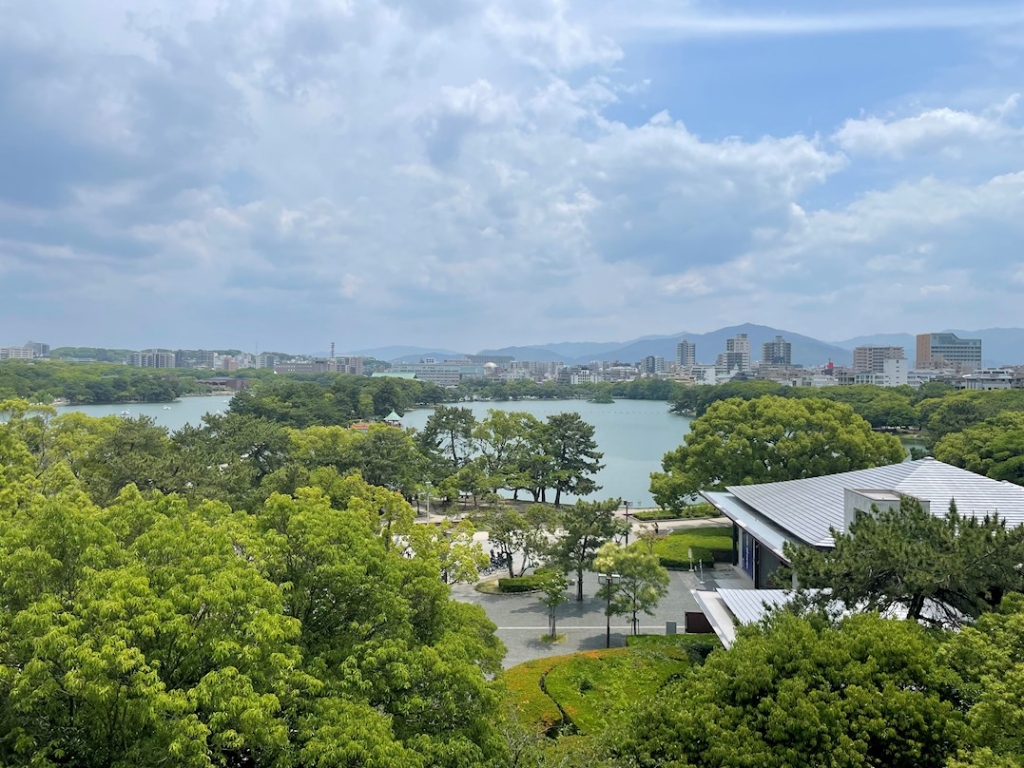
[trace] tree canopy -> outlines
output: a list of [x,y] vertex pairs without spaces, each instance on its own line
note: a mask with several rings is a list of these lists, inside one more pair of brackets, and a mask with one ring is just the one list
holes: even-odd
[[764,627],[744,627],[730,651],[713,653],[705,664],[665,688],[657,698],[639,707],[629,726],[613,736],[611,750],[617,765],[638,768],[730,768],[734,766],[805,766],[897,768],[940,768],[968,738],[964,719],[949,696],[951,679],[946,668],[934,662],[939,643],[914,623],[889,621],[870,614],[852,616],[835,626],[777,612]]
[[979,518],[959,515],[954,504],[946,514],[939,517],[924,509],[918,500],[904,496],[897,508],[857,512],[848,532],[834,531],[835,548],[827,551],[787,544],[785,550],[802,592],[818,590],[814,601],[823,604],[838,602],[850,609],[905,613],[908,618],[955,626],[997,608],[1006,592],[1024,590],[1024,575],[1019,568],[1024,559],[1024,527],[1010,528],[996,515]]
[[822,399],[798,399],[765,396],[750,400],[736,398],[715,402],[704,414],[694,420],[682,446],[666,454],[662,463],[664,473],[652,473],[651,491],[658,505],[673,509],[681,508],[689,497],[701,490],[715,490],[731,485],[799,479],[895,463],[904,459],[905,451],[897,438],[873,432],[870,425],[849,406]]

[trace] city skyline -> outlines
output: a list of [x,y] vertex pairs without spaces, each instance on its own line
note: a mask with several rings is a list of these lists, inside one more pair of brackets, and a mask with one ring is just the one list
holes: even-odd
[[839,339],[885,332],[1024,326],[1021,196],[1024,188],[1024,13],[1017,3],[911,2],[898,7],[870,0],[852,12],[826,13],[808,0],[786,0],[767,9],[751,0],[678,4],[647,0],[630,7],[567,0],[410,2],[374,0],[343,4],[86,0],[70,5],[43,0],[12,7],[0,32],[0,286],[0,328],[10,344],[30,336],[82,347],[102,338],[109,347],[231,347],[248,338],[266,349],[292,348],[296,339],[334,340],[340,350],[400,343],[471,350],[512,344],[636,338],[654,328],[705,332],[746,316],[795,333]]

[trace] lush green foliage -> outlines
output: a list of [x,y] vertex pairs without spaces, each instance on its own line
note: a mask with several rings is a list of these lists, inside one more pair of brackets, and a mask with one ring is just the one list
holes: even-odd
[[637,521],[646,522],[679,519],[691,519],[711,517],[720,517],[721,513],[712,505],[706,501],[694,504],[689,504],[677,509],[649,509],[630,513],[631,517]]
[[695,565],[699,562],[706,568],[714,567],[714,562],[732,562],[732,530],[731,526],[706,527],[679,529],[668,535],[659,536],[655,541],[653,551],[659,558],[662,566],[673,569],[689,570],[691,562]]
[[997,608],[1006,592],[1024,590],[1024,576],[1019,565],[1024,561],[1024,527],[1010,528],[997,517],[960,516],[953,506],[945,516],[935,516],[914,499],[904,496],[897,508],[857,513],[848,533],[833,531],[836,548],[826,551],[787,544],[786,551],[802,591],[827,589],[827,594],[819,592],[809,598],[826,605],[834,600],[856,610],[905,611],[909,618],[954,626]]
[[52,360],[5,360],[0,363],[0,399],[19,399],[47,403],[61,398],[77,404],[135,402],[168,402],[184,394],[208,393],[211,389],[197,380],[212,375],[208,372],[180,370],[147,370],[106,363],[68,363]]
[[880,768],[922,768],[943,766],[968,736],[966,725],[949,696],[951,677],[934,659],[939,644],[913,623],[887,621],[871,615],[855,616],[834,627],[787,615],[777,615],[767,628],[747,628],[730,651],[713,653],[704,665],[666,687],[660,696],[641,704],[628,726],[616,731],[612,750],[617,766],[725,767],[730,766],[876,766]]
[[715,402],[704,414],[694,420],[682,446],[666,454],[663,460],[664,473],[652,473],[651,489],[657,504],[672,509],[681,509],[692,496],[702,490],[719,490],[729,485],[780,481],[811,477],[895,463],[903,460],[906,451],[895,437],[876,433],[850,406],[816,398],[798,399],[765,396],[752,400],[737,398]]
[[556,701],[571,723],[585,733],[597,733],[606,728],[622,727],[625,713],[649,697],[655,696],[667,681],[692,667],[692,662],[685,652],[673,646],[615,649],[611,651],[581,653],[569,660],[552,668],[543,679],[546,693]]
[[[622,726],[632,708],[656,695],[665,683],[698,663],[685,645],[674,643],[643,643],[625,648],[595,650],[531,661],[505,670],[503,679],[511,696],[510,704],[517,712],[522,723],[547,730],[564,727],[569,723],[586,733],[596,733],[612,725]],[[645,636],[638,636],[630,640],[640,640]]]
[[949,432],[935,444],[934,454],[937,459],[998,480],[1005,480],[1024,486],[1024,412],[1005,412],[999,415],[964,429],[959,432]]
[[647,551],[641,541],[629,547],[623,547],[613,542],[606,542],[594,555],[593,570],[606,576],[597,596],[606,601],[606,611],[608,615],[626,615],[630,617],[633,636],[639,634],[639,613],[652,615],[661,598],[667,594],[670,580],[668,572],[659,562],[658,556]]
[[[503,651],[481,609],[451,601],[439,575],[443,565],[414,535],[411,509],[384,530],[377,509],[388,493],[351,478],[348,504],[338,510],[321,490],[302,489],[294,496],[274,495],[254,515],[238,514],[225,505],[210,502],[193,508],[181,497],[144,496],[129,486],[107,507],[93,506],[64,468],[65,488],[50,497],[34,493],[26,504],[5,507],[0,526],[0,756],[3,765],[64,766],[158,765],[169,759],[180,766],[482,765],[501,758],[504,745],[495,727],[498,699],[484,676],[498,672]],[[412,539],[412,557],[403,556],[391,538],[404,530]]]
[[620,499],[610,499],[603,502],[577,502],[574,506],[564,508],[558,520],[556,538],[548,550],[547,557],[561,571],[575,574],[577,585],[576,601],[583,601],[583,574],[592,564],[597,551],[601,546],[626,530],[626,523],[615,516],[615,512],[620,505]]

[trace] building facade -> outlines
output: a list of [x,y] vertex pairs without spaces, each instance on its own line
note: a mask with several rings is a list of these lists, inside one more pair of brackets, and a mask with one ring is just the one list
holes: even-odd
[[746,371],[750,369],[750,342],[747,334],[738,334],[726,341],[726,356],[725,361],[730,369],[737,368],[741,371]]
[[689,368],[696,364],[695,343],[690,342],[683,338],[678,343],[676,349],[676,364],[681,368]]
[[982,368],[982,339],[961,339],[952,333],[929,333],[916,336],[916,369],[953,367],[960,373],[968,373]]
[[781,335],[777,335],[773,341],[765,342],[762,345],[762,350],[761,363],[764,365],[777,365],[790,366],[792,363],[792,344],[786,340]]
[[169,369],[176,367],[176,353],[168,349],[148,349],[132,353],[129,358],[129,364],[136,367],[146,368]]
[[882,373],[887,360],[905,360],[905,349],[901,346],[861,346],[855,348],[853,352],[853,370],[855,374],[864,373]]

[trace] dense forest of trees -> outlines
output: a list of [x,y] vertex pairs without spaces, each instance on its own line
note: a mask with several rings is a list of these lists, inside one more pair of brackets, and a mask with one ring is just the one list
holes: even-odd
[[[528,414],[494,412],[481,421],[459,406],[441,407],[419,435],[377,424],[364,433],[326,422],[353,407],[385,412],[416,395],[396,379],[375,393],[349,391],[287,380],[238,401],[239,408],[172,434],[146,420],[63,414],[11,399],[0,406],[0,764],[87,768],[156,765],[311,768],[395,766],[562,768],[751,766],[1024,766],[1024,599],[1020,594],[1021,531],[919,513],[863,519],[832,555],[791,553],[814,586],[830,586],[850,606],[920,605],[928,596],[950,600],[967,618],[959,632],[871,615],[775,614],[761,626],[744,628],[732,650],[715,652],[646,701],[628,703],[633,717],[586,742],[535,736],[507,712],[500,668],[503,651],[492,624],[478,607],[452,601],[447,582],[474,577],[481,553],[468,525],[418,526],[406,497],[430,477],[439,487],[476,474],[486,487],[516,488],[525,472],[552,494],[583,491],[601,457],[585,424],[573,413],[541,422]],[[759,459],[769,473],[783,460],[827,473],[812,438],[822,434],[849,461],[894,459],[893,438],[871,432],[850,406],[830,401],[769,398],[718,402],[703,414],[709,425],[677,460],[682,473],[709,469],[752,476]],[[492,509],[484,517],[511,549],[536,552],[561,573],[600,567],[629,575],[628,588],[611,597],[612,608],[632,619],[664,591],[664,577],[635,552],[606,545],[620,530],[615,499],[564,508]],[[1002,456],[1014,450],[1000,439],[1018,420],[969,411],[958,434],[971,457],[993,442]],[[713,457],[745,429],[749,460],[723,464]],[[753,440],[772,419],[787,426],[790,440]],[[298,415],[281,399],[295,392]]]

